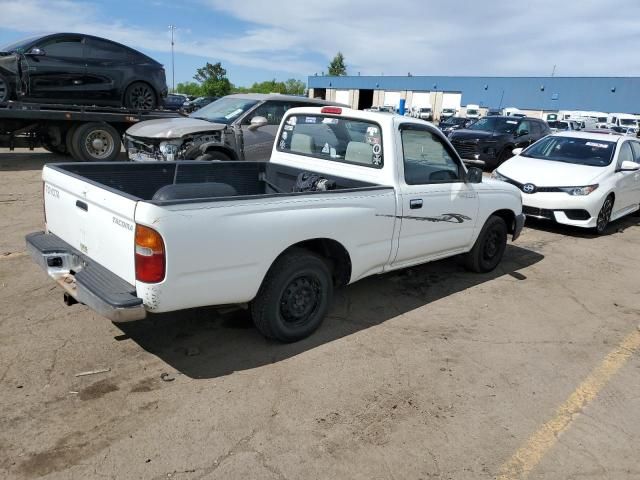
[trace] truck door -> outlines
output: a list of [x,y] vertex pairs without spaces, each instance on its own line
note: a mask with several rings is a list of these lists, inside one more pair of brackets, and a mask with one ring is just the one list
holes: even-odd
[[401,196],[401,225],[398,250],[392,266],[397,267],[406,266],[466,249],[471,242],[477,219],[478,207],[478,196],[473,184],[464,183],[464,169],[459,158],[446,142],[426,126],[411,124],[401,124],[400,135],[403,157],[400,167],[399,185]]
[[86,69],[86,64],[84,56],[84,43],[82,35],[60,35],[45,40],[42,45],[36,45],[44,53],[39,55],[26,54],[25,58],[26,66],[23,70],[28,75],[29,91],[28,97],[41,100],[71,100],[83,98],[83,86]]

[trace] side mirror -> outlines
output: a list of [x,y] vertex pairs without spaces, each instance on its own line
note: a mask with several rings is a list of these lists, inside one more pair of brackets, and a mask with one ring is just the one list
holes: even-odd
[[249,127],[249,130],[253,131],[264,126],[268,124],[268,119],[262,116],[256,116],[251,119]]
[[640,170],[640,163],[635,162],[626,160],[628,161],[622,161],[620,168],[619,167],[618,171],[636,171]]
[[520,136],[528,135],[529,133],[529,131],[527,130],[522,130],[517,133],[518,138]]
[[523,150],[523,148],[516,148],[512,150],[512,154],[515,156],[521,154]]
[[467,171],[465,179],[466,182],[469,183],[475,184],[482,183],[483,173],[481,169],[476,167],[470,167]]
[[37,56],[43,56],[45,55],[45,51],[42,49],[38,47],[34,47],[29,50],[28,55]]

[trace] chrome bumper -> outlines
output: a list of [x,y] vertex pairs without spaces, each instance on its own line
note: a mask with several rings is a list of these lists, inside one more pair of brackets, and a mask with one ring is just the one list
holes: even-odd
[[53,279],[65,290],[65,296],[71,297],[79,303],[85,304],[97,313],[115,322],[126,322],[138,320],[145,318],[146,314],[142,299],[135,296],[135,287],[120,278],[110,271],[86,257],[55,235],[42,232],[36,232],[26,236],[26,246],[33,260]]

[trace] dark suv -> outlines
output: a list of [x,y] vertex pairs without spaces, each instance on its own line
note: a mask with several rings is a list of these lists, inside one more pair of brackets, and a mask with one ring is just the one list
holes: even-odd
[[449,139],[466,164],[471,164],[489,169],[494,169],[512,156],[512,149],[526,147],[552,132],[543,120],[528,117],[494,116],[481,118],[465,129],[454,131],[450,134]]
[[137,110],[151,110],[162,104],[162,98],[167,95],[165,72],[162,65],[142,53],[120,44],[104,39],[83,34],[59,33],[31,38],[0,48],[0,103],[13,99],[57,103],[71,103],[83,105],[122,106]]

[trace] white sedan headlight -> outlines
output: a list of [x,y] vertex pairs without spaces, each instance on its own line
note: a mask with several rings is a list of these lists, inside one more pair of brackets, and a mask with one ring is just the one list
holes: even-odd
[[506,182],[509,180],[508,178],[502,175],[496,170],[494,170],[491,174],[491,178],[494,179]]
[[599,185],[595,184],[593,185],[584,186],[578,187],[562,187],[558,189],[573,196],[584,196],[588,195],[597,189]]

